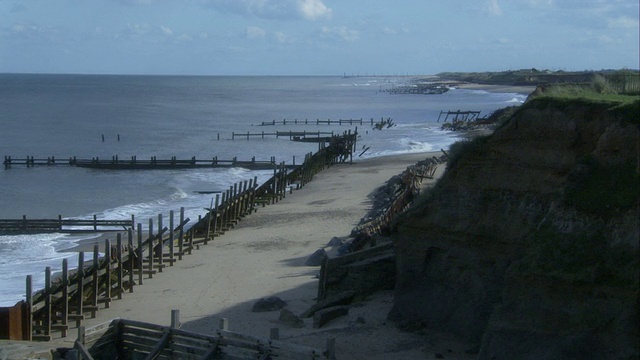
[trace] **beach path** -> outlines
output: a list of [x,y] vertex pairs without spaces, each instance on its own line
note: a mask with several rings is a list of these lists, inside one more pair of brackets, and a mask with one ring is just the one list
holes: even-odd
[[[307,345],[323,348],[323,336],[318,336],[317,343],[309,337],[315,333],[330,330],[338,331],[348,325],[349,319],[337,320],[320,329],[313,329],[311,319],[305,319],[305,328],[290,328],[278,321],[280,311],[266,312],[250,312],[253,305],[260,297],[277,296],[287,303],[287,308],[298,315],[316,302],[319,266],[305,266],[306,259],[317,249],[325,247],[332,237],[346,238],[372,206],[370,195],[392,177],[419,161],[442,153],[407,154],[362,160],[349,164],[339,164],[324,170],[302,189],[294,191],[276,204],[267,206],[244,218],[235,228],[210,242],[150,279],[144,278],[144,285],[135,287],[133,293],[126,293],[122,299],[112,302],[109,309],[100,309],[95,319],[87,319],[84,324],[88,328],[118,317],[169,326],[172,309],[179,309],[182,329],[214,335],[221,318],[229,318],[229,330],[268,338],[270,328],[279,327],[281,339],[303,342]],[[376,313],[369,316],[369,324],[383,323],[391,304],[392,294],[387,294],[371,309]],[[440,165],[436,173],[436,179],[443,173],[445,165]],[[76,337],[72,335],[67,338],[57,340],[71,343]],[[367,305],[353,312],[365,314]],[[341,347],[338,340],[337,351]],[[432,183],[436,180],[425,180]]]

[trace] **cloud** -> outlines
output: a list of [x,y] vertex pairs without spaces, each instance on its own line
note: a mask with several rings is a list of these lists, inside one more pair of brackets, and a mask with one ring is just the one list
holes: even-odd
[[486,10],[488,14],[495,16],[502,16],[503,14],[502,10],[498,2],[498,0],[489,0],[489,1],[486,6],[485,10]]
[[253,26],[248,26],[246,30],[246,34],[247,38],[251,39],[255,39],[264,38],[266,35],[266,31],[259,27]]
[[630,29],[637,28],[639,27],[639,23],[638,18],[633,18],[625,16],[621,16],[617,18],[608,19],[608,26],[611,28],[626,28]]
[[163,33],[168,36],[172,36],[173,35],[173,31],[169,28],[164,26],[160,26],[160,28]]
[[351,42],[356,42],[359,38],[359,34],[356,30],[351,30],[344,26],[338,27],[322,27],[322,33],[327,36],[340,39],[344,41]]
[[279,31],[276,31],[274,35],[275,38],[278,43],[288,43],[292,42],[292,39],[283,32]]
[[302,0],[298,2],[298,10],[305,19],[310,20],[315,20],[319,18],[326,17],[330,17],[332,13],[332,9],[328,8],[323,4],[322,0]]
[[268,19],[295,19],[316,20],[322,18],[327,18],[331,16],[332,10],[325,5],[322,0],[202,0],[203,3],[210,7],[220,11],[229,12],[252,17]]

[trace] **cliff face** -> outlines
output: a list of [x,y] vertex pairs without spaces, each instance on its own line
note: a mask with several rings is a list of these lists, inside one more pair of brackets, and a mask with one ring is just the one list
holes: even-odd
[[398,273],[395,304],[391,317],[399,321],[412,321],[431,329],[450,332],[479,346],[479,359],[548,358],[633,358],[639,356],[638,299],[639,252],[638,193],[638,156],[640,102],[615,108],[612,104],[539,98],[530,101],[515,112],[514,116],[489,137],[474,140],[452,148],[448,171],[424,201],[398,222],[398,233],[394,236]]

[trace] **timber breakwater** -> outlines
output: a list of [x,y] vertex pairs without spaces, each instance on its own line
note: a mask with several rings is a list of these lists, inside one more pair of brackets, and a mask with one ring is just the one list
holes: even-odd
[[316,153],[307,155],[304,162],[294,169],[290,169],[282,163],[274,168],[274,176],[259,186],[255,178],[234,184],[226,191],[215,195],[215,203],[196,221],[185,217],[183,210],[178,217],[171,212],[168,220],[159,215],[157,220],[149,218],[148,231],[144,231],[141,222],[116,234],[113,239],[105,239],[103,244],[95,244],[90,260],[85,260],[85,252],[78,253],[78,269],[70,269],[67,261],[63,260],[61,274],[53,274],[51,268],[45,269],[45,287],[34,292],[31,274],[26,279],[26,299],[9,308],[0,308],[0,338],[18,340],[50,340],[57,334],[65,338],[72,327],[79,328],[87,317],[95,317],[100,308],[108,308],[112,302],[131,292],[149,278],[168,269],[184,257],[228,231],[261,206],[276,203],[294,189],[301,188],[312,179],[317,172],[337,162],[348,162],[354,147],[357,134],[348,132],[341,136],[336,136]]

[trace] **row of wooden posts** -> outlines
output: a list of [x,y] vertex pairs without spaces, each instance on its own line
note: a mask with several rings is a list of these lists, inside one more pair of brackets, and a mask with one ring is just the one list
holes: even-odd
[[292,191],[294,187],[300,188],[310,181],[316,173],[335,162],[345,160],[345,143],[353,150],[357,134],[348,132],[314,154],[308,154],[303,164],[292,171],[282,164],[274,170],[274,176],[258,187],[257,178],[235,184],[220,194],[216,194],[215,200],[208,212],[189,228],[185,227],[191,220],[184,217],[184,209],[180,210],[179,220],[175,224],[174,211],[170,211],[168,227],[163,226],[163,215],[159,215],[155,228],[153,219],[149,219],[148,234],[143,234],[142,224],[117,235],[115,246],[108,238],[104,244],[104,256],[100,257],[100,248],[98,244],[94,245],[92,261],[85,262],[85,252],[78,253],[78,268],[70,271],[67,259],[62,260],[62,273],[54,279],[51,267],[45,268],[45,288],[34,292],[31,274],[26,277],[26,299],[9,308],[0,308],[0,338],[19,340],[50,340],[54,331],[60,332],[63,338],[74,321],[77,328],[89,313],[94,319],[101,305],[108,308],[115,297],[120,299],[124,293],[134,291],[135,286],[142,285],[145,277],[151,278],[191,252],[232,228],[244,217],[256,210],[258,205],[272,204],[285,197],[287,190]]
[[[159,159],[153,155],[149,160],[141,159],[134,155],[129,159],[123,159],[115,155],[108,159],[96,157],[89,159],[79,159],[76,157],[70,157],[68,159],[61,159],[54,156],[43,158],[36,158],[33,156],[26,156],[26,158],[14,158],[10,156],[5,156],[3,162],[5,169],[9,169],[13,165],[25,165],[29,167],[40,165],[52,166],[61,165],[92,168],[115,169],[160,169],[226,167],[241,167],[256,170],[269,169],[276,165],[275,157],[272,157],[268,160],[262,161],[256,160],[255,156],[248,160],[239,160],[235,157],[229,160],[218,159],[218,156],[212,158],[204,159],[198,159],[194,156],[189,159],[179,159],[174,156],[169,159]],[[295,156],[293,160],[291,167],[295,166]]]
[[281,120],[275,120],[263,122],[257,126],[293,125],[351,125],[363,125],[369,122],[373,126],[375,121],[372,117],[369,121],[361,119],[340,119],[334,120],[328,119],[324,120],[318,119],[309,121],[309,119],[299,119],[289,120],[285,119]]

